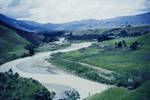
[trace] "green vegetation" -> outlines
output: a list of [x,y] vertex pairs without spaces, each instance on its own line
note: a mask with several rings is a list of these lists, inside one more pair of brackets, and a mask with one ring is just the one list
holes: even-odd
[[[109,83],[119,86],[128,87],[126,88],[132,89],[136,88],[146,81],[150,79],[150,61],[150,45],[149,47],[150,42],[149,37],[150,39],[150,34],[145,34],[147,35],[137,36],[139,37],[122,38],[96,43],[91,46],[91,47],[84,49],[79,50],[77,51],[73,51],[65,53],[54,54],[51,60],[52,63],[59,65],[64,66],[65,69],[69,70],[69,72],[73,72],[78,75],[84,77],[86,76],[86,78],[101,82]],[[92,68],[89,69],[89,67],[80,65],[80,64],[71,63],[68,61],[75,61],[84,63],[101,68],[113,71],[115,73],[109,74],[113,77],[111,81],[109,80],[107,81],[99,80],[98,75],[94,78],[92,77],[91,79],[92,73],[95,77],[95,73],[99,74],[99,72]],[[115,44],[121,42],[119,41],[124,41],[126,46],[122,46],[118,48]],[[130,48],[136,43],[137,44],[138,42],[138,48],[134,49]],[[83,71],[86,70],[88,69],[91,71]],[[88,73],[92,72],[91,75]]]
[[141,87],[140,87],[132,91],[130,91],[124,88],[120,88],[116,87],[115,88],[111,88],[107,90],[102,93],[98,94],[96,94],[86,99],[89,100],[149,100],[150,96],[150,81],[145,82]]
[[87,79],[103,83],[107,83],[111,84],[111,80],[109,80],[105,79],[102,75],[101,77],[101,72],[97,70],[90,68],[86,66],[82,65],[81,64],[76,62],[70,61],[60,58],[56,57],[58,58],[51,58],[51,59],[50,61],[54,64],[58,66],[63,70],[65,70],[71,73]]
[[104,33],[106,34],[109,33],[115,34],[126,33],[131,33],[129,34],[134,33],[140,33],[138,32],[143,33],[144,33],[150,30],[150,25],[145,25],[147,26],[143,26],[129,27],[121,28],[107,29],[96,29],[82,30],[77,30],[73,31],[71,35],[86,35],[84,34],[88,35],[95,34],[100,35]]
[[5,62],[19,57],[23,55],[28,53],[27,50],[25,50],[24,46],[27,46],[25,45],[30,44],[27,40],[23,38],[15,32],[12,30],[2,25],[0,25],[0,64],[1,64]]
[[80,95],[79,94],[76,90],[72,89],[73,90],[68,90],[64,92],[64,95],[61,100],[76,100],[80,99]]
[[113,38],[127,37],[142,36],[140,35],[147,34],[149,31],[150,33],[150,25],[147,25],[145,26],[128,27],[122,28],[106,29],[96,29],[82,30],[74,31],[69,34],[67,34],[67,39],[72,40],[70,41],[77,40],[83,41],[88,40],[88,41],[91,40],[89,41],[93,40],[98,39],[99,42],[106,40],[115,39]]
[[115,88],[111,88],[101,93],[97,94],[94,95],[88,98],[88,100],[122,100],[123,96],[124,98],[125,96],[126,95],[130,92],[126,89],[124,88],[120,88],[116,87]]
[[106,31],[110,30],[108,29],[89,29],[87,30],[76,30],[72,32],[72,35],[86,35],[84,34],[89,35],[94,33],[95,34],[99,34],[99,35]]
[[4,73],[0,73],[0,100],[52,100],[55,95],[55,93],[54,92],[50,92],[38,82],[32,79],[28,79],[20,77],[16,72],[14,75],[11,69],[9,71]]
[[[101,43],[93,44],[95,45],[95,49],[99,49],[100,50],[94,53],[96,54],[90,54],[88,53],[87,57],[84,59],[83,60],[84,56],[80,56],[81,61],[94,65],[98,67],[99,67],[111,70],[118,72],[122,72],[131,70],[145,67],[149,65],[150,64],[148,60],[148,59],[146,60],[145,58],[149,58],[149,52],[150,48],[149,45],[150,41],[146,39],[150,37],[150,34],[144,36],[133,38],[125,38],[119,39],[108,41]],[[142,44],[141,45],[139,49],[134,51],[133,51],[128,48],[115,48],[114,44],[117,42],[124,40],[126,41],[128,46],[132,45],[135,41],[137,41]],[[92,47],[87,51],[93,51],[93,47]],[[86,52],[86,51],[87,50],[83,51]],[[80,50],[79,52],[81,53]]]
[[[75,42],[89,41],[97,39],[99,41],[94,43],[91,47],[65,53],[61,53],[53,54],[49,61],[56,65],[62,69],[79,76],[87,79],[103,83],[115,85],[119,87],[109,89],[101,94],[97,94],[89,98],[89,100],[148,100],[150,92],[146,87],[150,87],[150,82],[146,82],[150,79],[150,45],[149,47],[150,41],[150,25],[147,26],[131,27],[111,29],[95,29],[91,30],[75,31],[67,35],[65,37],[73,43]],[[35,49],[33,45],[24,38],[19,35],[14,31],[0,24],[0,64],[10,60],[29,55],[33,55],[36,52],[61,49],[71,45],[68,43],[62,44],[48,43],[57,40],[56,38],[51,38],[51,36],[47,37],[48,36],[44,37],[43,42],[47,42]],[[8,99],[6,100],[19,99],[30,100],[39,99],[50,100],[54,97],[55,93],[49,93],[47,89],[40,85],[37,81],[30,79],[21,78],[17,73],[13,74],[11,70],[5,73],[0,73],[0,99]],[[72,91],[66,91],[65,94],[67,95],[64,99],[72,98],[74,100],[79,98],[79,93]],[[111,74],[106,72],[103,70],[111,71]],[[127,90],[126,88],[131,89],[136,89],[131,91]],[[73,41],[77,39],[79,41]],[[125,88],[119,88],[124,86]]]

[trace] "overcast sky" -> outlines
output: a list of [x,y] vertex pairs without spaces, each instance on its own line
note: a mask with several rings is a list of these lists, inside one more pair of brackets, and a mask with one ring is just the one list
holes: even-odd
[[131,15],[137,14],[140,13],[149,12],[150,10],[150,0],[0,0],[0,13],[7,15],[14,18],[26,20],[31,20],[44,23],[62,23],[76,20],[89,19],[104,19],[118,16]]

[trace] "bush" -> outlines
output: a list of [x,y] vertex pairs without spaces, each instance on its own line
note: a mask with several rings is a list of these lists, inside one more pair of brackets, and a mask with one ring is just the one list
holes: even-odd
[[0,73],[0,100],[52,100],[54,98],[55,94],[54,92],[50,92],[38,82],[36,80],[36,82],[32,79],[28,79],[20,77],[18,73],[13,73],[12,69],[8,70],[10,71],[4,73]]
[[54,99],[55,94],[53,91],[51,94],[47,91],[44,89],[40,89],[42,90],[39,90],[35,93],[34,98],[35,96],[35,100],[52,100],[53,97]]
[[119,42],[118,44],[118,48],[122,48],[122,42]]
[[135,42],[131,44],[131,47],[130,45],[131,50],[137,50],[139,46],[139,44],[136,40]]
[[76,90],[72,89],[73,90],[68,90],[64,92],[64,97],[60,100],[75,100],[80,99],[80,95],[79,94]]
[[117,42],[119,43],[115,42],[115,47],[117,48],[128,47],[126,41],[122,40],[122,41]]

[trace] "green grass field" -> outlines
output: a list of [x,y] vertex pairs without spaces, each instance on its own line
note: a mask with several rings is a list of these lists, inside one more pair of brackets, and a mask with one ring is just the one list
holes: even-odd
[[[150,96],[150,61],[150,33],[148,34],[136,37],[125,38],[121,38],[113,40],[96,43],[94,43],[91,47],[65,53],[60,53],[54,54],[50,60],[50,62],[51,62],[56,65],[63,69],[80,76],[81,77],[96,81],[101,83],[112,84],[113,84],[119,87],[110,88],[102,93],[96,94],[86,99],[89,100],[149,100]],[[106,76],[113,76],[114,79],[110,80],[100,76],[100,72],[92,68],[87,67],[80,64],[78,62],[86,63],[101,68],[107,69],[112,71],[116,74],[111,74]],[[115,48],[115,43],[118,42],[122,41],[122,40],[126,41],[127,47],[119,48]],[[138,49],[136,50],[131,50],[130,45],[137,40],[140,45]],[[128,89],[132,89],[133,90],[128,90]],[[69,61],[74,61],[72,62]]]
[[[148,35],[140,36],[141,37],[126,38],[118,39],[104,42],[92,44],[94,45],[90,47],[90,48],[78,50],[79,51],[74,51],[61,54],[58,56],[67,59],[74,60],[90,64],[99,67],[111,70],[118,72],[123,72],[131,70],[137,70],[141,68],[148,68],[146,67],[150,65],[149,59],[150,61],[150,45],[149,47],[150,42],[149,37],[150,39],[150,34],[146,34]],[[115,42],[122,41],[120,40],[124,40],[126,41],[128,46],[135,41],[137,41],[142,44],[141,45],[139,49],[134,51],[133,51],[128,48],[115,48]]]
[[[146,34],[146,35],[136,37],[124,38],[117,39],[98,43],[94,43],[91,47],[84,49],[86,48],[77,51],[73,51],[65,53],[54,54],[53,57],[53,59],[51,59],[51,62],[55,64],[59,64],[61,66],[65,66],[64,68],[68,70],[73,72],[77,72],[77,75],[79,75],[78,73],[79,69],[78,71],[79,68],[81,73],[80,72],[80,76],[82,76],[87,75],[87,76],[90,80],[89,76],[92,76],[92,74],[90,75],[86,74],[88,73],[80,68],[84,68],[80,64],[76,65],[74,63],[70,64],[70,62],[65,61],[67,60],[85,63],[101,68],[102,68],[113,71],[115,74],[109,76],[114,76],[115,79],[111,80],[111,82],[109,81],[104,81],[107,83],[112,83],[118,86],[129,87],[127,88],[133,87],[131,88],[136,88],[147,80],[149,80],[150,74],[150,45],[149,47],[150,42],[149,37],[150,39],[150,34]],[[115,46],[115,42],[118,42],[123,40],[126,41],[128,47],[119,48],[116,48]],[[140,45],[138,49],[136,50],[131,50],[129,47],[134,41],[138,41]],[[94,78],[96,82],[99,79],[95,78]],[[98,82],[104,82],[103,80],[101,81]],[[66,59],[64,62],[63,59]],[[87,67],[85,66],[84,66],[85,69]],[[95,73],[99,74],[98,72]],[[95,76],[98,77],[98,75]],[[91,71],[92,73],[92,68]]]
[[116,87],[115,88],[111,88],[107,90],[102,93],[98,94],[96,94],[86,99],[89,100],[149,100],[150,96],[150,88],[149,90],[150,85],[150,81],[148,81],[146,82],[140,87],[134,90],[130,91],[124,88],[120,88]]

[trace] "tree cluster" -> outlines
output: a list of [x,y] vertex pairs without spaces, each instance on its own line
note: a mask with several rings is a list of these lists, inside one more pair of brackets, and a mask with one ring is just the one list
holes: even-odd
[[[118,48],[124,48],[129,46],[127,45],[126,41],[122,40],[123,41],[115,42],[115,47]],[[140,43],[136,41],[132,43],[129,47],[131,50],[137,50],[139,47]]]
[[80,99],[80,95],[79,94],[76,90],[72,89],[73,90],[68,90],[64,92],[64,97],[61,99],[59,100],[76,100]]
[[130,46],[131,50],[137,50],[139,47],[139,43],[137,41],[133,42]]
[[122,40],[123,41],[115,42],[115,47],[118,48],[128,47],[126,41]]

